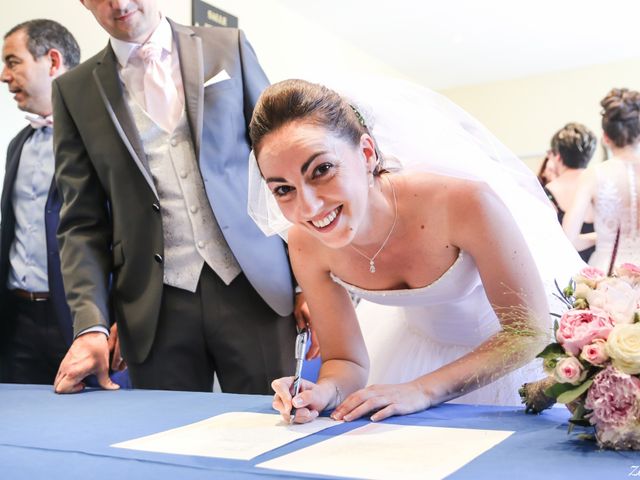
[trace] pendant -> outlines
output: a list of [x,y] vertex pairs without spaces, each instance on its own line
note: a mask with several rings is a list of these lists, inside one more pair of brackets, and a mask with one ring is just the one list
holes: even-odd
[[374,273],[376,272],[375,263],[374,265],[374,260],[370,260],[370,269],[369,267],[370,273]]

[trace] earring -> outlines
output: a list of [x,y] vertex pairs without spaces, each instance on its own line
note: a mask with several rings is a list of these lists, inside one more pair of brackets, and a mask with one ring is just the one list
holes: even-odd
[[370,171],[369,174],[370,174],[369,179],[368,185],[370,189],[371,188],[374,186],[374,175],[372,171]]

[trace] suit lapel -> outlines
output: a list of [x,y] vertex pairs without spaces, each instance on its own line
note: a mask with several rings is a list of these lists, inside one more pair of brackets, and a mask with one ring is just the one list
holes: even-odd
[[204,90],[204,71],[202,45],[202,41],[193,30],[170,21],[176,42],[180,61],[180,65],[185,96],[186,109],[195,149],[196,158],[199,158],[202,133]]
[[158,196],[150,171],[148,163],[138,131],[126,103],[117,70],[117,61],[114,53],[109,44],[105,49],[103,58],[97,65],[93,72],[94,78],[98,86],[99,91],[108,113],[121,139],[152,190]]

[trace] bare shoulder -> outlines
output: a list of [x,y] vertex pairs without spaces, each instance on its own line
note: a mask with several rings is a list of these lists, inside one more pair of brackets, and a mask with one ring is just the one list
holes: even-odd
[[462,213],[470,209],[486,207],[487,202],[492,202],[497,198],[493,191],[486,183],[482,182],[442,175],[427,173],[418,173],[410,175],[397,175],[393,181],[399,185],[399,193],[406,197],[410,197],[416,208],[432,209],[436,208],[449,214],[456,213]]

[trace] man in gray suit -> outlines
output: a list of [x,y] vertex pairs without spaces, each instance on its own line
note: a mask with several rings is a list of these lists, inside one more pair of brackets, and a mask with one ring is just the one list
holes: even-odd
[[54,385],[57,393],[81,391],[85,375],[95,373],[102,388],[118,388],[108,379],[107,327],[111,313],[116,317],[121,348],[135,388],[211,391],[215,371],[225,392],[268,393],[272,379],[292,373],[295,329],[292,278],[284,246],[280,239],[264,237],[247,215],[247,162],[249,151],[247,128],[253,107],[267,80],[243,32],[224,28],[197,28],[178,25],[162,16],[155,0],[80,0],[111,37],[106,49],[54,82],[56,181],[63,199],[58,232],[64,281],[73,318],[75,340],[61,365]]

